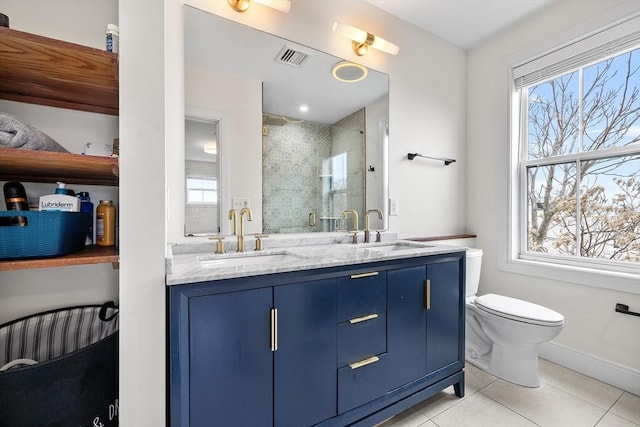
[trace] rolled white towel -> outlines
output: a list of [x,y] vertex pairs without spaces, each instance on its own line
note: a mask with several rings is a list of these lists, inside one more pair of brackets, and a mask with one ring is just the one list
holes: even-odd
[[69,152],[52,138],[35,128],[18,120],[18,119],[4,112],[0,112],[0,147],[11,148],[35,150],[62,152]]

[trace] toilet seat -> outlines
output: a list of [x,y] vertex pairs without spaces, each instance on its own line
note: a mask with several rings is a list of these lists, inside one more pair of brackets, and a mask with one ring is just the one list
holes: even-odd
[[548,308],[529,302],[505,296],[492,294],[487,294],[475,298],[476,306],[480,309],[498,316],[526,323],[544,326],[561,326],[565,323],[563,315]]

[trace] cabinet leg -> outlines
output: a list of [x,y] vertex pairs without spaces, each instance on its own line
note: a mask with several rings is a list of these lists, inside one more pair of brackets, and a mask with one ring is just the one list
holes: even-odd
[[464,375],[460,381],[460,382],[454,384],[454,391],[457,397],[461,398],[464,397]]

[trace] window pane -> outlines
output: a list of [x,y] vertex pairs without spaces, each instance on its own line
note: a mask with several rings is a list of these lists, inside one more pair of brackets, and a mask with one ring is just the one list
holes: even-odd
[[583,177],[581,181],[581,203],[580,230],[581,236],[580,255],[587,257],[636,262],[640,261],[640,155],[582,162],[581,166]]
[[576,225],[576,170],[575,163],[565,163],[561,164],[527,168],[527,194],[528,230],[527,234],[528,250],[534,252],[575,255],[576,251],[575,235]]
[[202,194],[203,202],[206,203],[217,203],[217,192],[215,191],[203,191]]
[[187,178],[187,189],[200,189],[217,190],[217,180],[214,178]]
[[579,118],[579,83],[578,72],[574,72],[528,88],[528,159],[535,159],[578,152]]
[[640,48],[636,50],[596,64],[585,68],[583,77],[584,87],[584,119],[585,131],[583,145],[586,152],[616,146],[623,146],[640,140]]
[[330,190],[333,191],[345,190],[347,187],[347,176],[348,172],[347,165],[347,153],[344,152],[323,160],[323,174],[331,176],[330,186]]

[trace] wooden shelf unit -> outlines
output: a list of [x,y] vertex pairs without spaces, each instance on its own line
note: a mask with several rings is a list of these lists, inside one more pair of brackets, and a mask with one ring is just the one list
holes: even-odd
[[119,99],[118,66],[118,55],[105,51],[15,30],[0,26],[0,98],[15,101],[113,115],[118,115]]
[[60,181],[70,184],[81,184],[94,185],[117,186],[119,173],[118,164],[118,158],[91,156],[76,154],[6,148],[0,148],[0,180],[12,180],[30,182],[42,182],[53,183]]
[[17,260],[0,260],[0,271],[5,270],[13,270],[72,266],[105,263],[112,263],[114,268],[118,268],[119,256],[116,247],[105,247],[93,245],[74,253],[58,257]]
[[[103,114],[118,115],[119,109],[118,54],[6,28],[0,26],[0,99]],[[117,186],[119,182],[118,158],[88,156],[76,154],[6,148],[0,148],[0,181],[13,181],[54,183],[60,181],[70,184]],[[110,263],[117,269],[119,260],[118,250],[114,247],[90,246],[82,250],[65,256],[19,260],[0,260],[0,270],[13,270]]]

